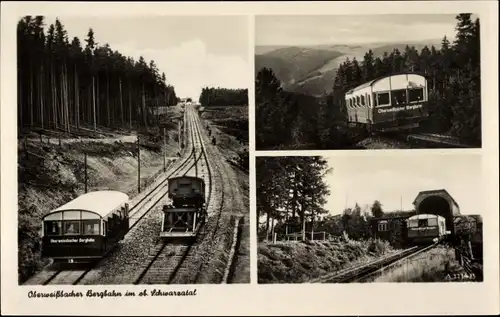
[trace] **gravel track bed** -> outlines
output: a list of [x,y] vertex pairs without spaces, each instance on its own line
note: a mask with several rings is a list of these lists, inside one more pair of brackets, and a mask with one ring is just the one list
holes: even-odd
[[[166,195],[142,220],[138,225],[131,229],[122,241],[118,245],[115,249],[81,280],[79,284],[133,284],[148,264],[150,262],[143,260],[150,258],[157,253],[158,247],[162,242],[159,237],[159,232],[161,228],[162,212],[162,205],[168,201]],[[166,178],[164,173],[152,184],[148,190],[135,197],[131,201],[131,207],[145,196],[148,192]],[[184,150],[183,158],[190,154],[191,141],[189,144]],[[182,161],[177,161],[172,167],[172,171],[179,166]],[[142,214],[146,211],[140,210],[137,215]],[[157,200],[153,199],[148,205]],[[134,218],[139,217],[134,214]]]
[[[235,214],[240,215],[245,214],[245,211],[239,190],[239,185],[235,179],[230,177],[227,173],[233,170],[225,161],[222,156],[217,147],[211,145],[207,145],[207,152],[210,157],[217,158],[211,162],[213,170],[217,171],[217,183],[222,184],[224,193],[224,199],[221,211],[219,225],[215,228],[207,228],[210,233],[211,238],[203,240],[201,247],[205,244],[206,252],[202,255],[204,264],[199,270],[199,275],[196,282],[201,284],[210,283],[220,283],[222,279],[229,255],[233,232],[234,227],[231,222],[231,215]],[[205,144],[208,144],[208,137],[203,134],[205,140]]]
[[[209,205],[207,211],[209,219],[207,224],[201,229],[200,234],[189,250],[189,242],[179,245],[167,245],[160,255],[155,259],[153,254],[146,263],[144,270],[150,262],[154,260],[154,262],[140,281],[141,284],[158,284],[162,283],[185,284],[191,284],[195,282],[196,271],[194,268],[204,257],[197,252],[205,236],[204,232],[210,225],[212,217],[217,218],[220,202],[222,199],[214,190],[214,179],[209,180],[208,169],[208,164],[199,149],[196,155],[198,159],[186,173],[187,175],[205,178],[206,185],[211,181],[212,187],[212,193],[206,193],[206,197],[210,197]],[[202,147],[196,137],[194,143],[196,147]],[[172,276],[179,263],[181,264],[174,277]],[[197,169],[199,175],[193,175]],[[155,254],[159,253],[160,249],[157,250]],[[209,191],[209,185],[205,189]],[[197,168],[194,167],[196,163]]]
[[208,219],[204,226],[201,229],[199,234],[183,264],[180,268],[176,277],[172,280],[172,284],[186,284],[197,283],[199,274],[203,271],[204,264],[210,261],[212,254],[214,245],[216,244],[218,237],[216,234],[220,225],[221,207],[225,199],[223,191],[225,187],[218,173],[212,169],[212,194],[208,214]]
[[[148,270],[146,274],[140,279],[140,284],[168,284],[171,277],[176,267],[183,257],[188,248],[188,245],[182,244],[168,244],[162,251],[160,256],[155,259],[153,264]],[[151,258],[146,261],[145,260],[145,264],[150,263],[153,259],[155,254],[151,253]],[[158,251],[154,253],[160,252],[159,251],[162,246],[162,243],[157,245]]]
[[[207,158],[212,174],[212,189],[207,221],[201,229],[199,234],[190,251],[175,277],[172,281],[173,284],[187,284],[196,283],[199,275],[202,270],[203,265],[209,261],[215,244],[218,237],[216,235],[221,219],[221,208],[225,198],[224,194],[225,186],[219,170],[214,165],[214,161],[210,151],[211,146],[204,134],[204,130],[200,129],[200,133],[204,141]],[[199,127],[201,127],[199,122]]]
[[105,259],[100,263],[80,281],[80,284],[132,284],[141,273],[143,269],[147,264],[146,259],[155,254],[156,246],[161,243],[158,235],[161,225],[161,220],[162,210],[161,203],[144,217],[141,223],[132,229],[109,257]]
[[[223,182],[228,185],[228,191],[226,194],[231,200],[226,200],[226,207],[223,212],[228,221],[231,216],[244,217],[244,223],[239,250],[237,250],[234,274],[231,278],[234,283],[248,283],[250,280],[250,258],[249,249],[250,237],[249,226],[249,201],[245,202],[240,187],[237,174],[233,169],[225,160],[221,159],[216,162],[217,167],[222,173]],[[219,258],[226,258],[229,254],[230,250],[228,249],[218,248]],[[218,148],[214,148],[210,149],[214,151],[214,157],[218,157],[223,158]],[[233,226],[229,226],[231,231],[230,239],[232,240],[232,234]],[[215,262],[213,266],[218,266]]]
[[221,212],[222,213],[220,222],[216,232],[215,233],[213,239],[208,239],[211,243],[210,248],[211,251],[207,261],[200,271],[199,283],[221,283],[226,265],[229,260],[230,249],[232,244],[234,225],[234,217],[232,217],[232,213],[237,206],[237,201],[234,189],[234,187],[228,186],[224,187],[226,200],[224,200]]

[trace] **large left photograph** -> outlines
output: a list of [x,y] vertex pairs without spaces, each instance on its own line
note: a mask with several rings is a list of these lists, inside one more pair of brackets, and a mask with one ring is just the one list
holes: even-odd
[[248,18],[244,16],[179,16],[105,17],[19,16],[17,31],[18,219],[18,281],[20,285],[87,284],[209,284],[250,282],[248,118]]

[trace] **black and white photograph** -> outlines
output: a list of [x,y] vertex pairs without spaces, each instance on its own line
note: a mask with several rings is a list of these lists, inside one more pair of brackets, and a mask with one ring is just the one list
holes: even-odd
[[476,154],[463,154],[443,155],[438,153],[425,155],[333,156],[280,156],[256,158],[258,243],[258,280],[259,284],[286,283],[366,283],[379,282],[388,283],[483,282],[483,214],[481,181],[481,156]]
[[244,16],[147,16],[126,17],[89,16],[20,16],[17,25],[18,244],[18,282],[22,285],[213,284],[250,283],[249,240],[249,188],[248,79],[243,75],[249,73],[248,34],[248,18]]
[[265,15],[255,17],[255,48],[256,150],[388,149],[443,148],[482,148],[480,49],[480,18],[477,14],[458,13],[454,14],[385,14],[363,15]]

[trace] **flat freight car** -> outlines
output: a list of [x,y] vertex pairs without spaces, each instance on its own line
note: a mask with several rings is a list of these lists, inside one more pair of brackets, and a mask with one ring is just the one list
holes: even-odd
[[401,73],[372,80],[348,91],[345,95],[345,99],[347,111],[347,122],[350,127],[360,128],[370,134],[376,132],[380,132],[401,131],[419,127],[421,121],[425,120],[428,116],[427,102],[428,98],[427,81],[425,77],[414,73]]
[[123,192],[107,190],[86,193],[63,205],[44,216],[42,222],[42,256],[51,258],[56,262],[65,262],[69,263],[88,262],[101,258],[116,245],[125,235],[129,228],[129,197]]
[[160,237],[165,239],[170,238],[192,238],[196,237],[201,227],[205,222],[207,214],[205,203],[205,183],[203,179],[194,177],[184,176],[169,179],[169,183],[168,196],[172,203],[168,205],[164,205]]
[[427,244],[443,240],[449,232],[446,229],[446,221],[444,217],[438,215],[430,214],[419,214],[408,218],[407,223],[407,233],[408,241],[414,244]]

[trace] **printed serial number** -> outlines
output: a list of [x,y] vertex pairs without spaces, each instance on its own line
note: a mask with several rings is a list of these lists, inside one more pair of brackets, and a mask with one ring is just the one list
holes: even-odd
[[451,274],[447,274],[445,278],[445,280],[453,281],[456,280],[474,280],[475,278],[475,274],[473,273],[470,274],[466,273],[455,273]]

